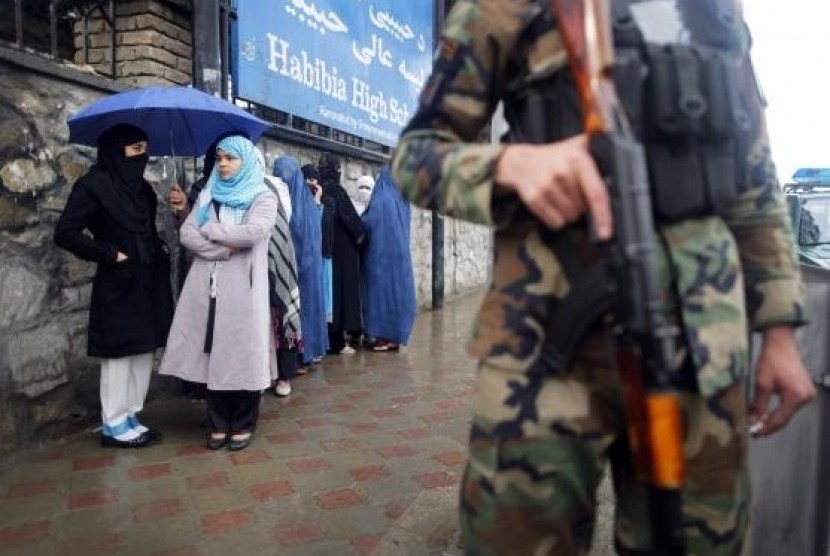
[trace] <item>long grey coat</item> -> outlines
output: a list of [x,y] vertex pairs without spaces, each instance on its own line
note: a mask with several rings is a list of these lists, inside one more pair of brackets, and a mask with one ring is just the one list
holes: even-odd
[[[259,196],[248,210],[241,225],[219,222],[214,211],[210,210],[210,221],[200,228],[196,222],[196,210],[192,211],[180,230],[181,244],[196,256],[181,292],[160,370],[160,374],[173,375],[192,382],[206,383],[209,390],[263,390],[270,385],[270,356],[271,336],[267,266],[268,241],[278,215],[278,198],[270,192]],[[216,268],[216,302],[214,334],[211,354],[204,354],[209,301],[210,275],[214,264]],[[232,255],[231,248],[240,250]]]

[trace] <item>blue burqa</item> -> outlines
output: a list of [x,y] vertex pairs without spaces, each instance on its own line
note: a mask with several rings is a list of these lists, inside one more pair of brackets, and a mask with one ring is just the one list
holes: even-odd
[[281,179],[287,184],[292,202],[292,215],[289,223],[293,242],[295,247],[300,295],[300,315],[304,346],[302,357],[302,365],[309,365],[312,359],[324,355],[328,348],[328,340],[324,299],[322,261],[322,236],[321,211],[305,183],[298,161],[292,157],[282,156],[274,161],[273,174]]
[[365,334],[397,344],[407,344],[416,314],[414,279],[410,246],[410,206],[400,193],[392,180],[388,166],[384,166],[376,183],[367,209],[361,217],[368,234],[368,241],[364,250],[362,280],[363,311]]

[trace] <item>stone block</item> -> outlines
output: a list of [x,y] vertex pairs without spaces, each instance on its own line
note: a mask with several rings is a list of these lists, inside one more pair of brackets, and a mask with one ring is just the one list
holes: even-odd
[[20,229],[8,230],[0,234],[0,240],[14,246],[25,250],[38,249],[48,245],[53,245],[52,237],[54,230],[54,225],[44,225],[43,219],[35,225],[29,226]]
[[60,295],[58,303],[57,311],[63,312],[68,311],[72,311],[87,310],[90,305],[92,286],[90,283],[84,285],[69,287],[65,287],[60,290]]
[[57,155],[57,161],[59,172],[65,183],[69,184],[73,184],[85,174],[90,169],[92,161],[85,156],[82,156],[76,149],[69,149]]
[[137,22],[135,17],[131,16],[118,16],[116,19],[116,30],[119,32],[132,31],[137,29]]
[[119,45],[154,45],[161,46],[163,43],[163,37],[157,33],[151,30],[140,30],[142,31],[125,32],[116,36],[116,43]]
[[[109,25],[101,18],[90,18],[87,23],[87,33],[100,33],[109,29]],[[73,26],[73,31],[75,35],[82,35],[84,28],[83,21],[76,21]]]
[[137,47],[137,53],[139,58],[154,60],[174,69],[179,69],[179,56],[171,52],[165,48],[152,47],[148,46]]
[[8,118],[4,117],[0,123],[0,152],[11,150],[21,151],[29,142],[31,134],[26,120],[14,116],[10,114]]
[[117,12],[119,16],[140,16],[148,14],[154,14],[159,17],[178,26],[189,29],[190,25],[190,19],[188,15],[190,12],[190,8],[185,6],[183,10],[176,10],[172,9],[167,5],[172,3],[183,6],[182,2],[162,2],[150,0],[140,0],[142,1],[119,2]]
[[117,76],[122,77],[152,76],[166,78],[167,71],[177,71],[167,67],[163,64],[153,60],[138,60],[129,62],[119,62],[117,65]]
[[21,425],[17,417],[15,404],[6,402],[0,404],[0,454],[4,454],[9,452],[18,445],[19,440],[23,435],[20,429]]
[[4,187],[14,193],[35,193],[51,186],[55,183],[57,177],[53,169],[48,165],[35,160],[19,158],[7,162],[0,170],[0,179]]
[[42,212],[52,213],[57,216],[64,208],[66,203],[70,188],[66,187],[67,188],[60,188],[49,192],[38,198],[38,209]]
[[0,230],[16,229],[36,222],[38,218],[37,213],[30,208],[22,205],[10,199],[0,197]]
[[[86,44],[87,48],[91,49],[108,48],[110,45],[111,35],[109,29],[103,30],[105,31],[94,33],[90,32],[86,38]],[[84,37],[82,33],[74,36],[74,45],[76,49],[83,49],[84,45]]]
[[66,283],[72,285],[77,285],[89,282],[94,276],[96,269],[96,265],[78,258],[66,251],[60,250],[61,265],[65,274]]
[[185,73],[190,74],[192,73],[193,63],[191,59],[187,58],[177,58],[176,68]]
[[43,400],[39,400],[40,403],[35,403],[30,406],[31,415],[34,426],[38,428],[49,425],[65,423],[70,416],[78,413],[76,401],[63,397],[59,397],[62,399],[53,399],[53,396],[45,396]]
[[0,344],[4,344],[5,362],[11,372],[13,391],[31,398],[36,398],[70,381],[67,361],[68,341],[65,333],[59,322],[53,322],[42,327],[13,334],[9,334],[0,340]]
[[151,10],[151,5],[156,2],[153,0],[132,0],[128,1],[119,2],[117,9],[117,17],[128,16],[133,16],[145,13]]
[[168,85],[171,83],[163,77],[159,76],[132,76],[121,79],[122,81],[134,86],[141,87],[156,85]]
[[12,328],[15,324],[24,323],[40,315],[45,303],[48,291],[48,281],[21,264],[6,259],[0,269],[0,316],[0,330]]
[[164,18],[158,15],[150,13],[135,16],[136,30],[151,30],[174,39],[178,39],[179,34],[182,29]]
[[169,81],[175,83],[179,85],[188,85],[191,81],[190,74],[171,68],[166,68],[164,71],[164,77]]
[[93,65],[108,62],[110,58],[109,54],[110,50],[109,48],[95,48],[93,49],[89,49],[85,58],[82,50],[78,50],[75,54],[75,62],[78,64],[88,64]]
[[185,58],[189,59],[193,56],[192,48],[189,42],[185,42],[177,39],[167,38],[163,40],[161,45],[164,49],[181,58]]

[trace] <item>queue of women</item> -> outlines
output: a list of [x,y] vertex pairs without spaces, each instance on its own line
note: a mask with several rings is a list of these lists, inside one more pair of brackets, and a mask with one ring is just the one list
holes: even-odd
[[157,195],[143,176],[149,158],[147,134],[136,126],[119,124],[99,135],[97,163],[74,186],[54,232],[57,245],[97,265],[89,310],[88,355],[101,359],[101,446],[137,449],[161,440],[162,434],[139,421],[149,387],[155,351],[165,346],[159,372],[205,388],[208,430],[206,445],[211,449],[241,450],[250,445],[257,423],[261,396],[266,390],[283,397],[291,394],[291,381],[329,356],[347,355],[362,347],[375,351],[394,351],[407,342],[415,315],[414,281],[409,246],[409,206],[396,189],[385,167],[375,183],[371,176],[360,177],[353,199],[342,186],[340,160],[334,155],[324,154],[317,165],[302,166],[291,156],[278,157],[269,176],[262,154],[246,136],[230,134],[219,137],[205,155],[203,175],[186,193],[176,186],[167,200],[179,219],[181,244],[192,259],[175,308],[170,283],[170,254],[156,230]]

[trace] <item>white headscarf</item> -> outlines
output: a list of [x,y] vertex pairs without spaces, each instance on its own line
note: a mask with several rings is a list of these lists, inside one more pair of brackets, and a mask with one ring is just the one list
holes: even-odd
[[358,178],[355,193],[351,199],[356,211],[358,215],[362,215],[368,206],[375,183],[374,178],[369,175],[365,175]]

